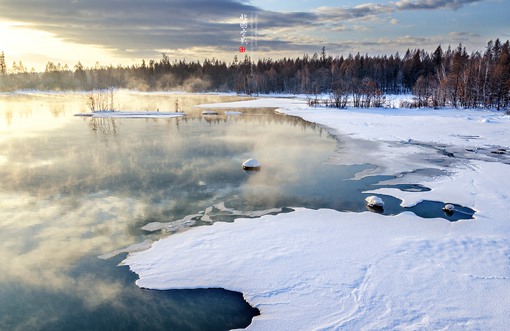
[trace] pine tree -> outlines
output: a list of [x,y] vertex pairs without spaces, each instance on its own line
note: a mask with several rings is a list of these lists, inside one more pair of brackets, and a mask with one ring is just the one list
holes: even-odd
[[0,54],[0,75],[5,75],[7,72],[7,67],[6,65],[4,52],[2,51]]

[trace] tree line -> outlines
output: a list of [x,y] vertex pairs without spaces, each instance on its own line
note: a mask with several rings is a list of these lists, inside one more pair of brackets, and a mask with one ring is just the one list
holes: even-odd
[[445,50],[439,45],[431,54],[421,49],[408,50],[402,57],[397,53],[393,55],[371,56],[359,54],[333,57],[327,54],[324,46],[321,52],[296,58],[271,59],[266,57],[253,62],[248,55],[240,60],[236,55],[231,63],[214,59],[201,61],[172,60],[165,54],[159,59],[128,66],[103,66],[98,63],[94,66],[86,68],[79,62],[73,67],[48,62],[44,72],[28,71],[21,62],[15,63],[8,70],[3,51],[0,55],[0,90],[7,91],[28,89],[45,90],[94,90],[112,87],[134,89],[146,91],[169,90],[232,92],[247,94],[270,93],[303,93],[312,95],[331,94],[330,105],[334,107],[345,107],[348,101],[355,107],[381,106],[384,94],[414,93],[416,100],[411,106],[489,108],[501,109],[510,106],[510,43],[497,40],[488,42],[484,51],[476,51],[468,54],[466,48],[460,44],[454,49],[449,47]]

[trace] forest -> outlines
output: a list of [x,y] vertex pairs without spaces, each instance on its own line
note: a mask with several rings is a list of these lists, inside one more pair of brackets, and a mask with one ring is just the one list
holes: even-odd
[[328,55],[324,46],[321,52],[310,56],[306,54],[302,57],[277,59],[265,58],[253,62],[249,56],[239,59],[236,54],[230,64],[213,58],[201,61],[172,60],[165,54],[159,59],[128,66],[103,66],[98,63],[93,67],[84,67],[79,61],[74,67],[48,62],[44,72],[29,71],[21,62],[14,61],[10,69],[6,64],[4,52],[0,53],[0,91],[6,92],[20,90],[47,90],[56,91],[79,90],[91,91],[112,88],[124,88],[144,91],[183,90],[191,92],[235,92],[248,95],[274,93],[308,94],[310,105],[319,104],[318,94],[329,94],[330,98],[325,105],[339,108],[346,107],[348,102],[355,107],[377,107],[382,106],[385,94],[414,93],[415,101],[407,106],[416,107],[441,107],[507,109],[510,105],[510,43],[497,40],[488,42],[484,50],[469,53],[460,43],[456,48],[443,49],[440,45],[431,54],[422,49],[407,50],[404,55],[374,56],[362,55],[334,56]]

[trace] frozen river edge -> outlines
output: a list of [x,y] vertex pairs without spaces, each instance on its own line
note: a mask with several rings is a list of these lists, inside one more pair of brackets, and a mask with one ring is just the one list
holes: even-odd
[[[373,192],[392,195],[403,200],[403,205],[411,205],[423,200],[454,201],[476,210],[476,220],[451,223],[441,219],[422,219],[409,212],[390,217],[372,213],[348,213],[331,210],[310,210],[296,207],[293,213],[263,216],[259,219],[239,219],[232,223],[218,223],[170,236],[157,242],[148,250],[130,254],[124,262],[139,275],[138,286],[153,289],[220,288],[241,292],[249,303],[261,311],[261,315],[254,318],[248,329],[261,330],[291,329],[298,330],[323,329],[482,329],[503,330],[510,322],[510,229],[507,209],[510,165],[482,158],[460,159],[448,170],[450,175],[431,178],[422,177],[419,183],[432,189],[427,192],[407,192],[387,188]],[[278,111],[320,124],[333,133],[376,142],[378,149],[353,154],[357,157],[347,160],[332,156],[331,163],[364,163],[377,161],[380,173],[393,175],[425,167],[443,168],[440,164],[432,165],[426,158],[436,151],[425,146],[438,144],[473,150],[510,146],[508,134],[510,118],[500,113],[480,110],[336,109],[308,108],[302,99],[267,98],[228,104],[210,105],[206,107],[276,107]]]

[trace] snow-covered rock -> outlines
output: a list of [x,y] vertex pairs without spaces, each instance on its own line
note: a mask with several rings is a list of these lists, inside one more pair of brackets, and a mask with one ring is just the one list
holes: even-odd
[[200,114],[205,115],[218,115],[218,112],[213,110],[205,110]]
[[261,168],[261,164],[255,159],[253,158],[251,158],[243,162],[242,166],[244,170],[258,170]]
[[384,202],[380,197],[376,196],[370,196],[365,199],[365,200],[368,207],[376,207],[383,208],[384,206]]
[[446,204],[443,208],[443,210],[447,213],[453,213],[455,208],[454,205],[450,204]]

